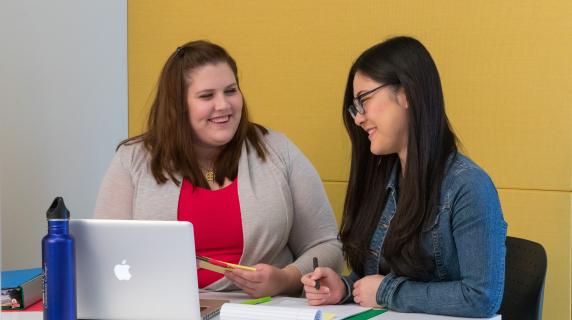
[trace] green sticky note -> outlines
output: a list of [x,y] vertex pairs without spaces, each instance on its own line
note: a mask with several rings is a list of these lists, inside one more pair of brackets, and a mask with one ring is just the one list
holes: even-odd
[[257,299],[247,300],[240,303],[242,304],[250,304],[252,305],[259,304],[271,301],[273,299],[269,296],[265,297],[262,297]]

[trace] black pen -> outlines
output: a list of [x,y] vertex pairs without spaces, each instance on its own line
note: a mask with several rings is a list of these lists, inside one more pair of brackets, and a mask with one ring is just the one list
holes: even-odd
[[[314,271],[318,266],[318,259],[317,257],[313,257],[313,263]],[[315,281],[315,289],[319,290],[320,288],[320,280],[318,279],[316,280]]]

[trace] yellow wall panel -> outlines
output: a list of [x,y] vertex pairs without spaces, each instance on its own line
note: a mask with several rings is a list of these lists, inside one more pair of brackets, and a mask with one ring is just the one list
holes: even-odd
[[548,268],[544,298],[543,319],[571,319],[571,298],[570,294],[571,282],[571,253],[570,248],[571,236],[570,232],[571,218],[571,208],[572,194],[567,192],[530,191],[512,190],[498,190],[506,220],[508,224],[508,235],[525,238],[542,244],[547,252],[548,260]]
[[[411,35],[420,39],[432,53],[442,77],[447,110],[452,124],[463,144],[466,153],[489,172],[498,187],[512,234],[538,240],[548,248],[550,268],[545,303],[545,319],[569,319],[571,306],[570,229],[572,181],[572,65],[572,1],[550,0],[540,2],[531,0],[483,1],[406,1],[398,2],[358,0],[276,1],[244,1],[128,0],[129,132],[131,136],[143,132],[152,95],[161,66],[178,45],[191,40],[206,39],[222,45],[237,59],[242,88],[254,121],[286,133],[314,163],[324,182],[338,220],[343,206],[349,163],[349,144],[341,122],[342,98],[348,69],[358,54],[368,47],[393,35]],[[556,237],[568,240],[557,246]]]
[[352,61],[365,48],[392,35],[407,34],[420,38],[433,54],[442,75],[448,111],[454,126],[469,154],[489,171],[499,186],[531,189],[572,190],[572,110],[569,106],[572,96],[572,68],[569,62],[572,50],[572,1],[511,1],[493,2],[413,1],[393,3],[378,1],[296,1],[292,2],[222,1],[195,2],[184,0],[173,1],[131,0],[129,4],[129,63],[130,135],[141,132],[148,109],[149,95],[154,87],[161,65],[177,45],[192,39],[209,39],[225,46],[238,60],[243,88],[255,120],[287,133],[314,162],[325,180],[343,181],[347,176],[347,156],[347,141],[340,127],[341,99],[347,71]]

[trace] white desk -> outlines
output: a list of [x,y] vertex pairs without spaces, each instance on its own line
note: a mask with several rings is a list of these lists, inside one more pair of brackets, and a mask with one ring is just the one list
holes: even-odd
[[[371,319],[382,320],[458,320],[480,320],[474,318],[464,318],[433,315],[409,313],[403,313],[388,311]],[[43,318],[42,312],[2,312],[0,315],[0,320],[42,320]],[[230,300],[232,302],[238,302],[250,299],[246,294],[240,293],[217,293],[209,292],[209,293],[200,293],[201,298]],[[501,315],[497,315],[491,318],[482,318],[481,320],[501,320]],[[216,317],[211,320],[220,320]]]
[[390,311],[386,311],[388,312],[370,319],[387,320],[412,320],[416,319],[429,320],[477,320],[481,319],[492,320],[501,320],[501,315],[497,315],[491,318],[471,318],[451,317],[447,316],[433,315],[413,313],[402,313]]
[[[422,314],[414,313],[401,313],[392,311],[388,311],[380,315],[369,319],[384,320],[456,320],[501,320],[501,315],[497,315],[493,317],[489,318],[468,318],[454,317],[435,315]],[[224,293],[211,292],[207,293],[201,293],[200,296],[201,298],[225,300],[229,300],[232,302],[239,302],[250,299],[252,299],[243,293]],[[216,317],[211,320],[220,320]]]
[[[417,319],[426,320],[460,320],[462,319],[479,320],[474,318],[466,318],[450,317],[433,315],[421,314],[400,313],[396,312],[389,311],[372,319],[381,320],[413,320]],[[41,312],[2,312],[0,315],[0,319],[5,320],[42,320],[43,316]],[[501,315],[496,316],[491,318],[486,318],[492,320],[501,320]],[[217,317],[212,320],[219,320]]]
[[43,316],[42,312],[0,312],[0,319],[5,320],[42,320]]

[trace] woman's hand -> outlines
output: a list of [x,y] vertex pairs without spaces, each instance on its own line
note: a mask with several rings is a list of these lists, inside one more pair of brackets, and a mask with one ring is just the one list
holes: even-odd
[[282,269],[266,264],[256,264],[256,271],[248,271],[239,269],[235,269],[225,272],[225,277],[234,283],[238,287],[246,293],[254,298],[258,298],[266,296],[273,296],[281,294],[285,295],[294,294],[299,291],[301,286],[299,282],[300,272],[295,266],[288,266]]
[[376,301],[376,295],[379,287],[384,277],[385,276],[379,275],[369,275],[371,276],[366,276],[355,282],[352,293],[355,302],[361,306],[366,307],[380,307]]
[[[304,286],[304,291],[306,292],[306,296],[309,305],[314,305],[335,304],[339,303],[346,294],[346,290],[345,285],[338,274],[330,268],[324,267],[319,267],[312,272],[305,275],[301,278],[301,281]],[[315,286],[318,279],[320,280],[320,288],[316,290]]]

